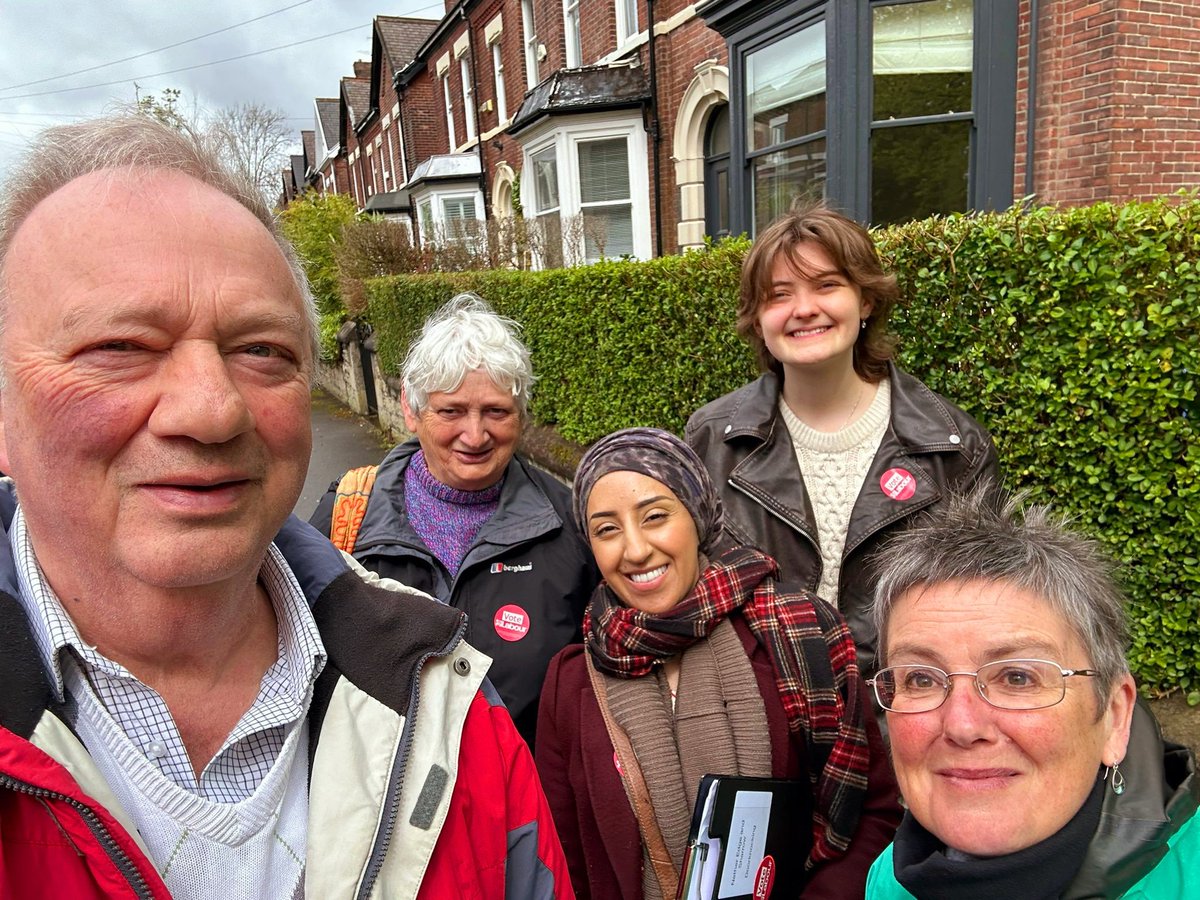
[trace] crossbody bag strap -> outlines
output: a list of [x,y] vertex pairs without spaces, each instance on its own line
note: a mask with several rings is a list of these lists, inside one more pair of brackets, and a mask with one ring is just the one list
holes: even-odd
[[585,652],[588,672],[603,720],[621,766],[624,783],[644,840],[650,860],[664,898],[674,898],[677,892],[678,876],[656,819],[646,783],[627,734],[613,719],[608,703],[604,678],[594,667],[590,654]]
[[337,486],[331,520],[330,539],[335,546],[348,553],[352,553],[355,545],[378,469],[377,464],[351,469],[343,475]]

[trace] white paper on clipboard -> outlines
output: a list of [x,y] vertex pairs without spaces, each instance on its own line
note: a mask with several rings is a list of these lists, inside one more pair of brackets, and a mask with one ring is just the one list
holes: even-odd
[[718,899],[748,895],[753,893],[756,875],[764,857],[773,795],[767,791],[738,791],[736,797],[720,881]]

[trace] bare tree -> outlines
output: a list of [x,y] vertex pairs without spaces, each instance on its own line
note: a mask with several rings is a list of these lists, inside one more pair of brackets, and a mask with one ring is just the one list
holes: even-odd
[[279,172],[289,161],[289,148],[294,142],[284,112],[255,103],[243,103],[236,106],[225,107],[212,114],[205,123],[204,130],[213,146],[226,162],[256,183],[266,198],[273,200],[277,192]]

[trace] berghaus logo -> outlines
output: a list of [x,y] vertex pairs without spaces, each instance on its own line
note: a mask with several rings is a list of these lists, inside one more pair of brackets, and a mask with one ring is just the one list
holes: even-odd
[[532,563],[517,564],[495,563],[491,564],[490,573],[495,574],[510,572],[526,572],[532,570]]

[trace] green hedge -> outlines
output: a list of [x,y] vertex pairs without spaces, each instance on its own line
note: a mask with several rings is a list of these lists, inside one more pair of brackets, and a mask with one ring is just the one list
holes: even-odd
[[[1082,529],[1101,539],[1121,562],[1135,632],[1131,658],[1140,679],[1149,689],[1200,692],[1200,465],[1198,382],[1200,378],[1200,202],[1189,200],[939,218],[889,228],[877,234],[881,253],[900,278],[905,298],[892,317],[902,366],[979,417],[996,438],[1007,482],[1072,515]],[[707,251],[645,262],[608,262],[589,267],[543,272],[493,272],[377,279],[369,284],[370,312],[384,369],[397,370],[408,343],[425,316],[458,290],[476,290],[504,313],[522,322],[540,380],[532,404],[533,418],[584,444],[620,427],[653,423],[679,432],[691,411],[754,376],[752,356],[732,332],[738,270],[748,242],[735,239]]]

